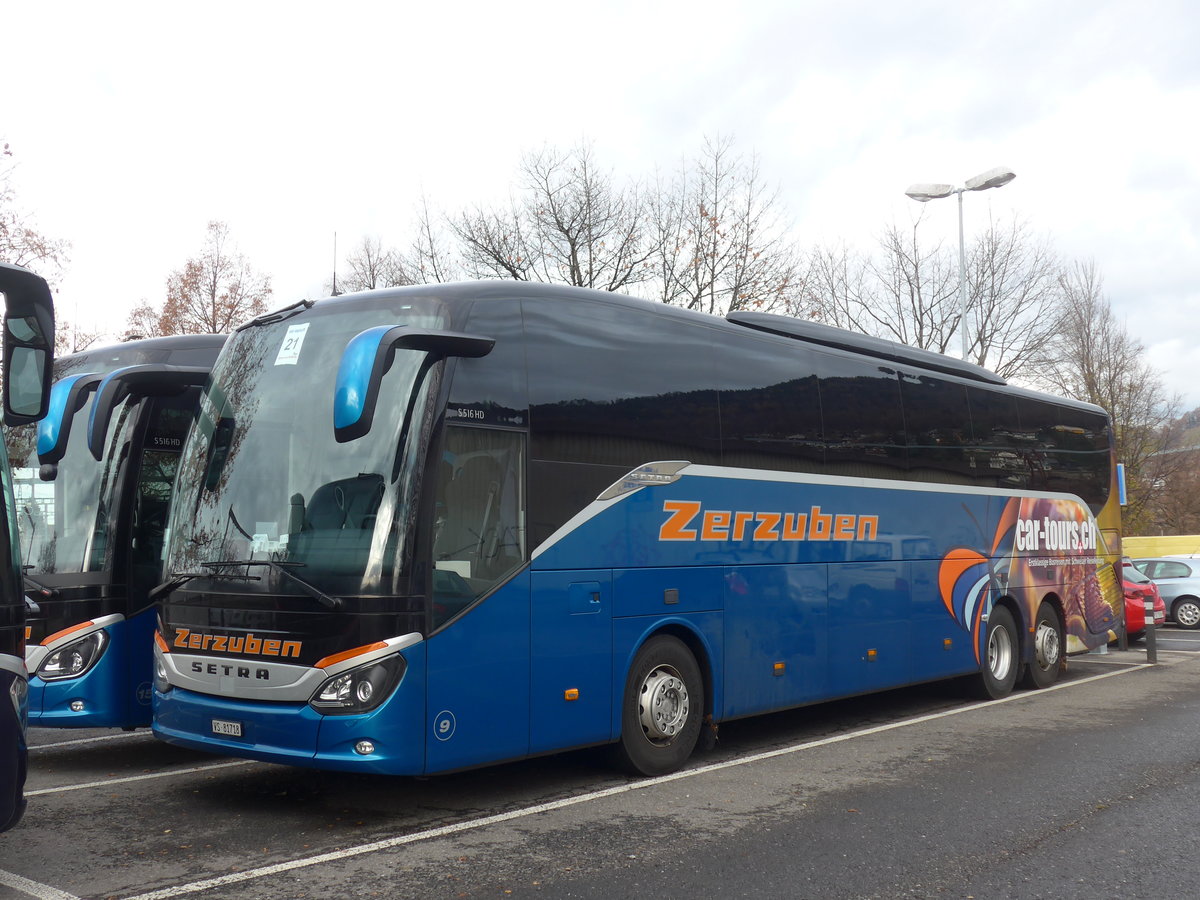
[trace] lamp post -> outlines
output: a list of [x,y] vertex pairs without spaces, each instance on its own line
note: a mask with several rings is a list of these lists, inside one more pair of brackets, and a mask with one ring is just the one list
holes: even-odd
[[905,191],[906,196],[921,203],[931,200],[944,198],[953,194],[958,195],[959,260],[961,320],[960,324],[962,357],[966,361],[968,352],[967,331],[967,294],[965,264],[965,250],[963,226],[963,205],[962,196],[965,191],[979,191],[1003,186],[1016,177],[1014,172],[1004,167],[998,167],[966,180],[962,187],[945,184],[914,184]]

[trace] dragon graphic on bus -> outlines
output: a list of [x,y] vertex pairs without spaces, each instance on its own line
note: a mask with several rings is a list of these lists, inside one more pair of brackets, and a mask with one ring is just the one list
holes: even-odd
[[1103,578],[1114,577],[1107,562],[1098,555],[1099,530],[1085,507],[1067,498],[1014,497],[1007,500],[999,516],[987,554],[970,547],[956,547],[944,555],[938,572],[939,592],[949,614],[971,635],[978,661],[989,612],[1001,595],[1023,598],[1031,621],[1041,598],[1058,587],[1068,640],[1082,641],[1084,635],[1105,633],[1116,626],[1116,613],[1107,601]]

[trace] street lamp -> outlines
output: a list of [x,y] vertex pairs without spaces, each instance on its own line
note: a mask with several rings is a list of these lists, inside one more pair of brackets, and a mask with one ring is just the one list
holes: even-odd
[[906,195],[912,199],[922,203],[956,194],[958,198],[959,254],[961,321],[960,325],[961,335],[962,358],[966,361],[968,352],[967,333],[967,294],[965,264],[965,249],[963,231],[963,215],[962,196],[965,191],[978,191],[1000,187],[1008,183],[1016,177],[1014,172],[1004,167],[998,167],[966,180],[963,187],[956,187],[946,184],[914,184],[905,191]]

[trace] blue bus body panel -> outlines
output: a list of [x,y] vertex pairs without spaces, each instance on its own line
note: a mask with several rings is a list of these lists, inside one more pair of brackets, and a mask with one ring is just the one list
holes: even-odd
[[[729,568],[725,577],[724,666],[725,704],[717,708],[720,718],[731,718],[813,701],[829,694],[828,666],[830,641],[827,631],[829,618],[826,595],[827,567],[821,563],[792,566],[763,565]],[[782,671],[775,670],[775,663],[784,663]]]
[[[99,661],[86,673],[78,678],[50,681],[34,676],[30,678],[30,720],[33,725],[59,727],[137,727],[149,725],[151,720],[152,653],[155,619],[154,610],[147,610],[130,619],[105,627],[109,642]],[[82,712],[72,712],[68,706],[75,700],[82,700],[86,706]]]
[[427,701],[426,742],[427,772],[437,772],[480,765],[489,762],[523,757],[528,753],[530,729],[530,572],[525,569],[454,622],[426,640],[428,697]]
[[[312,765],[318,742],[318,732],[322,717],[306,704],[292,703],[269,703],[238,701],[174,688],[165,695],[155,690],[153,730],[156,736],[170,743],[205,751],[297,765]],[[213,735],[212,723],[214,719],[241,723],[243,732],[241,738]]]
[[[425,753],[426,644],[422,642],[405,649],[401,654],[406,659],[406,671],[400,683],[390,697],[376,709],[367,714],[348,716],[321,716],[315,764],[323,768],[391,774],[418,775],[426,771]],[[376,749],[368,756],[359,755],[354,746],[361,740],[370,740]]]
[[[692,474],[594,504],[537,550],[529,566],[425,641],[404,651],[410,666],[396,692],[371,715],[352,717],[319,716],[307,705],[236,703],[179,690],[157,696],[156,734],[177,743],[262,759],[328,768],[408,774],[443,772],[613,740],[620,736],[622,696],[634,655],[649,636],[668,629],[693,645],[711,679],[711,710],[717,721],[978,670],[988,611],[1001,591],[1017,600],[1022,630],[1043,595],[1061,594],[1071,635],[1105,641],[1111,620],[1071,599],[1097,571],[1094,522],[1080,502],[1069,497],[996,495],[977,490],[695,468]],[[242,741],[211,736],[213,717],[244,722],[248,732]],[[1072,547],[1042,546],[1032,536],[1039,529],[1057,544],[1071,534]],[[368,758],[355,754],[354,743],[368,738],[378,749]]]

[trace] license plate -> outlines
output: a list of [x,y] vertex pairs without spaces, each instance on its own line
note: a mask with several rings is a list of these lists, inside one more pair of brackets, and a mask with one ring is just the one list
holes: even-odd
[[212,734],[236,737],[243,737],[242,723],[239,722],[213,719],[211,723]]

